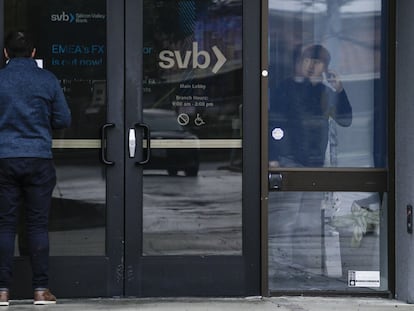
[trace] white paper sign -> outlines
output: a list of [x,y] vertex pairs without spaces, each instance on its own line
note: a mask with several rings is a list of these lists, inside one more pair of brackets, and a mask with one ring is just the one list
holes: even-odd
[[359,271],[349,270],[348,273],[348,286],[351,287],[380,287],[380,272],[378,271]]
[[43,59],[35,59],[36,62],[38,67],[41,68],[43,68]]

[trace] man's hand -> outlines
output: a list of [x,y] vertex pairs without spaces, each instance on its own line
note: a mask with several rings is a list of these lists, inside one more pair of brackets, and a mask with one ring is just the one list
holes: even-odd
[[336,92],[340,93],[343,89],[342,83],[339,78],[337,73],[333,71],[329,71],[327,74],[327,82],[334,88]]

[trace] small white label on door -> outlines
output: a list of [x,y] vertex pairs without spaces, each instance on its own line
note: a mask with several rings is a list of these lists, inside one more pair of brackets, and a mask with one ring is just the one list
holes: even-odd
[[348,273],[348,286],[351,287],[380,287],[380,272],[378,271],[359,271],[349,270]]

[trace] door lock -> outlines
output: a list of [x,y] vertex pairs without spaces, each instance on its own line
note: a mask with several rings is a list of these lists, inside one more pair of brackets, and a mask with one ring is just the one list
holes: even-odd
[[280,173],[269,173],[268,176],[269,190],[272,191],[278,191],[282,190],[283,180],[283,175]]

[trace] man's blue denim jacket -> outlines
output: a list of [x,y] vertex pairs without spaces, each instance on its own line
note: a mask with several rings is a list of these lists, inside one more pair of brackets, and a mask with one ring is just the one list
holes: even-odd
[[36,61],[31,58],[11,58],[5,68],[0,70],[0,158],[18,158],[23,157],[52,158],[52,129],[62,129],[70,126],[71,120],[71,114],[59,82],[51,72],[38,67]]

